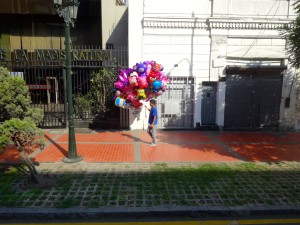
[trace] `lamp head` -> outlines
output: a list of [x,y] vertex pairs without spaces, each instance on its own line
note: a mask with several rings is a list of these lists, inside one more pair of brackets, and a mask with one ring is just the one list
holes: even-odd
[[61,6],[62,4],[62,0],[53,0],[54,6],[57,8]]
[[79,0],[53,0],[53,2],[59,16],[64,18],[64,21],[69,24],[70,22],[74,28],[74,22],[76,21],[77,17],[78,10],[79,4]]
[[71,21],[75,21],[77,18],[78,9],[79,5],[79,1],[77,0],[67,0],[66,3],[67,6],[69,10],[70,16],[70,18],[73,20]]

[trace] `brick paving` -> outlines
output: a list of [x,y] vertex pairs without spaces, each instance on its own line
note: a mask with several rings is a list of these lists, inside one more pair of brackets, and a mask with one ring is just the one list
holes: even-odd
[[[158,131],[158,141],[157,146],[153,147],[148,146],[151,140],[146,132],[138,129],[138,131],[103,131],[88,133],[76,133],[77,150],[79,155],[83,156],[85,162],[226,162],[249,161],[257,162],[288,161],[300,161],[300,133],[273,133],[251,132],[212,132],[190,131]],[[65,132],[51,133],[51,131],[46,131],[46,137],[50,142],[42,152],[34,154],[36,161],[43,162],[57,162],[67,155],[68,145],[68,134]]]
[[[81,208],[122,207],[129,207],[134,208],[163,206],[167,207],[180,206],[266,206],[270,205],[291,206],[300,206],[300,133],[220,132],[186,131],[158,131],[158,143],[156,147],[149,147],[150,139],[145,131],[118,131],[82,133],[76,133],[77,149],[79,155],[83,156],[83,161],[73,164],[67,164],[60,161],[67,155],[68,145],[68,136],[65,130],[45,130],[47,145],[44,150],[37,150],[31,154],[34,160],[42,163],[37,168],[45,182],[45,186],[41,188],[30,187],[26,179],[20,177],[13,184],[13,192],[8,188],[5,193],[0,193],[0,209],[3,207],[60,208],[77,207]],[[0,154],[0,162],[12,162],[18,160],[17,152],[10,146],[10,150]],[[198,172],[194,168],[204,166],[229,166],[224,170],[210,173]],[[170,173],[169,168],[179,169]],[[230,173],[237,170],[239,173]],[[240,165],[244,166],[240,171]]]
[[[134,162],[134,152],[133,145],[123,144],[94,144],[76,144],[78,155],[83,156],[85,162]],[[62,160],[67,155],[68,145],[66,144],[62,144],[58,145],[51,145],[47,147],[40,153],[35,157],[35,161],[42,162],[58,162]]]
[[216,144],[193,144],[188,143],[184,144],[158,144],[154,147],[149,146],[149,144],[141,144],[140,149],[141,147],[142,162],[196,162],[194,161],[203,162],[234,162],[240,160],[233,156],[221,146]]
[[300,148],[299,144],[272,143],[264,143],[244,144],[240,144],[230,143],[232,144],[228,144],[228,145],[231,149],[244,157],[247,161],[260,162],[271,162],[292,161],[300,161]]
[[[146,131],[139,130],[135,131],[93,131],[89,133],[76,133],[77,153],[83,157],[84,162],[185,162],[231,162],[244,161],[257,162],[300,161],[300,133],[258,132],[215,132],[193,131],[158,131],[158,142],[156,147],[149,147],[150,139]],[[68,137],[67,130],[45,130],[45,137],[47,141],[47,145],[43,151],[37,150],[31,155],[35,161],[42,162],[59,162],[67,155],[68,147]],[[19,157],[17,152],[11,145],[9,151],[0,154],[0,162],[18,161]]]

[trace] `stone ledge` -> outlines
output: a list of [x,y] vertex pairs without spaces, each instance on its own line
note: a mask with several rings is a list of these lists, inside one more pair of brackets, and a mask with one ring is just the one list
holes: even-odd
[[113,218],[125,218],[132,217],[136,218],[143,217],[178,217],[182,216],[197,217],[203,216],[208,217],[230,217],[234,216],[239,218],[253,216],[270,216],[274,215],[279,216],[286,216],[299,215],[300,211],[300,206],[263,206],[259,207],[243,206],[220,206],[186,207],[162,207],[158,206],[158,207],[139,208],[127,207],[118,207],[86,208],[72,208],[64,209],[44,208],[40,209],[32,208],[0,208],[0,221],[11,220],[12,217],[16,220],[38,220],[61,219],[71,220],[74,219],[94,219],[106,217]]

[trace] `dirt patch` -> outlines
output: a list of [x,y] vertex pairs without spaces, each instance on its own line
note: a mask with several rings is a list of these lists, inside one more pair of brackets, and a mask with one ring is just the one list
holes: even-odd
[[51,175],[39,175],[39,181],[40,182],[36,183],[32,180],[31,181],[30,174],[25,180],[18,185],[18,188],[23,191],[34,189],[44,189],[42,190],[48,189],[54,187],[56,183],[56,179],[55,176]]

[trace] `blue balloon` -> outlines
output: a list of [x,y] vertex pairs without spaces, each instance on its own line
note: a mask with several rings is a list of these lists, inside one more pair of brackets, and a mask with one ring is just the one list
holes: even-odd
[[152,84],[152,92],[156,92],[160,90],[162,87],[162,82],[158,80],[155,80]]
[[126,107],[126,100],[124,98],[118,97],[117,97],[115,101],[115,105],[119,107],[124,108]]

